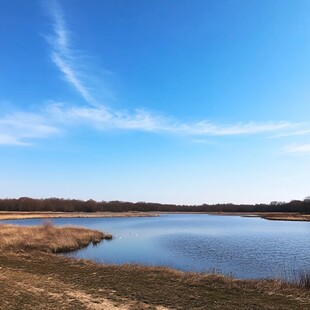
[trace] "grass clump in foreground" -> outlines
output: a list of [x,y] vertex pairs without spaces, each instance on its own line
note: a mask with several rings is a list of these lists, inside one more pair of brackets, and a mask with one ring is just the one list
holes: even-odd
[[63,227],[59,227],[55,226],[49,222],[45,222],[42,226],[29,226],[5,225],[7,224],[0,225],[0,251],[11,251],[18,252],[39,251],[49,253],[56,253],[73,251],[85,247],[91,243],[96,244],[105,239],[112,239],[112,235],[101,232],[80,227],[67,226]]
[[304,270],[306,271],[302,271],[299,273],[298,280],[297,284],[302,287],[310,289],[310,271],[308,270]]
[[294,271],[290,272],[289,274],[283,277],[285,282],[291,283],[298,287],[310,290],[310,269],[302,269],[304,270]]

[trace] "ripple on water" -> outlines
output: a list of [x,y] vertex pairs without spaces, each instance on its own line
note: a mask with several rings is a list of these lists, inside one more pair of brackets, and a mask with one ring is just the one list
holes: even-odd
[[218,236],[212,235],[188,234],[171,234],[162,239],[161,246],[167,251],[173,254],[181,260],[188,260],[188,266],[192,265],[194,270],[204,271],[208,271],[213,269],[220,270],[225,273],[237,276],[243,278],[262,278],[279,276],[287,271],[305,269],[310,263],[310,249],[299,238],[291,238],[289,243],[285,238],[265,235],[233,236]]

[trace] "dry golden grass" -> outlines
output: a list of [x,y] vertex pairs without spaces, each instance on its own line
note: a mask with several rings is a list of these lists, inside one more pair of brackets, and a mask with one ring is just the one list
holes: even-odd
[[136,211],[126,212],[45,212],[41,211],[35,212],[21,212],[11,211],[13,212],[5,211],[0,211],[0,220],[10,220],[27,219],[46,218],[44,219],[55,218],[100,218],[123,217],[149,217],[158,216],[158,214],[153,212],[140,212]]
[[104,239],[112,239],[112,236],[99,231],[78,227],[69,226],[65,227],[57,227],[48,222],[40,226],[33,226],[29,227],[13,225],[0,225],[0,251],[38,251],[52,253],[66,252],[76,250],[86,246],[91,243],[95,244]]
[[261,216],[262,218],[270,220],[295,221],[310,221],[310,216],[309,214],[291,213],[273,213],[269,214],[265,214]]
[[292,221],[310,221],[310,214],[303,214],[296,212],[232,212],[226,211],[228,212],[206,212],[206,214],[215,215],[232,216],[255,217],[259,217],[267,220],[271,220]]
[[[42,212],[16,212],[0,211],[0,220],[7,220],[30,219],[43,218],[47,219],[52,218],[100,218],[123,217],[151,217],[158,216],[161,214],[184,214],[184,212],[142,212],[138,211],[124,212]],[[196,214],[225,215],[234,215],[248,217],[260,217],[269,220],[296,221],[310,221],[310,215],[306,214],[297,213],[289,212],[244,212],[186,212],[188,215],[189,213]]]
[[84,309],[109,309],[109,304],[111,309],[146,310],[164,309],[195,310],[215,309],[226,310],[236,309],[305,310],[310,310],[310,291],[284,282],[269,280],[262,281],[248,280],[239,280],[219,275],[210,275],[177,271],[166,268],[123,265],[119,266],[103,265],[88,261],[72,259],[64,256],[37,252],[35,256],[31,253],[4,253],[0,253],[0,306],[7,310],[24,309],[22,310],[71,309],[77,310]]

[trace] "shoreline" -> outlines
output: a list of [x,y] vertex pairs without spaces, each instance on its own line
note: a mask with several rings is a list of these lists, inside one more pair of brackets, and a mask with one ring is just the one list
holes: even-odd
[[310,290],[278,280],[242,280],[217,274],[209,274],[185,272],[163,267],[153,267],[138,265],[106,265],[84,260],[66,257],[61,255],[37,252],[33,253],[0,253],[0,289],[4,292],[0,296],[0,305],[6,305],[6,309],[70,309],[78,310],[87,309],[97,309],[112,310],[116,309],[131,310],[135,309],[140,310],[147,309],[151,310],[194,309],[244,309],[245,303],[248,309],[277,309],[286,310],[310,308]]
[[244,212],[209,212],[206,214],[215,215],[231,216],[252,217],[256,217],[268,220],[289,221],[301,221],[306,222],[310,221],[310,214],[303,214],[296,212]]
[[[102,232],[83,228],[65,227],[60,228],[47,224],[39,226],[26,227],[5,224],[0,226],[3,241],[7,238],[11,242],[2,244],[0,251],[0,306],[8,310],[19,309],[51,310],[56,308],[74,310],[90,309],[103,310],[130,310],[217,309],[244,309],[244,304],[249,309],[278,309],[285,310],[310,308],[310,290],[298,283],[294,284],[275,279],[257,280],[243,280],[219,274],[212,274],[179,271],[171,268],[136,265],[109,265],[101,264],[88,260],[78,259],[61,255],[55,253],[68,249],[68,241],[66,235],[71,235],[73,244],[82,238],[80,233],[84,230],[87,235],[85,243],[78,242],[78,247],[82,248],[86,243],[94,243],[103,238]],[[64,242],[59,243],[59,251],[55,251],[53,245],[55,241],[59,242],[60,235],[64,237]],[[5,229],[13,229],[9,235]],[[34,230],[39,230],[40,234],[36,234]],[[72,234],[71,229],[77,229]],[[29,242],[34,245],[29,248]]]
[[119,218],[126,217],[154,217],[158,216],[159,212],[141,212],[137,211],[137,212],[133,211],[127,212],[54,212],[46,211],[48,212],[40,211],[34,211],[36,212],[28,211],[23,212],[11,211],[13,212],[7,211],[0,211],[0,220],[12,220],[35,219],[42,219],[65,218],[112,218],[121,217]]
[[310,221],[310,214],[303,214],[296,212],[227,212],[179,212],[181,211],[173,212],[156,212],[152,211],[148,212],[137,211],[121,212],[112,212],[108,211],[106,212],[54,212],[46,211],[48,212],[40,211],[24,211],[20,212],[16,211],[0,211],[0,220],[12,220],[35,219],[42,219],[65,218],[101,218],[134,217],[157,217],[163,214],[205,214],[212,215],[231,216],[252,217],[256,217],[268,220],[287,221],[297,221],[306,222]]

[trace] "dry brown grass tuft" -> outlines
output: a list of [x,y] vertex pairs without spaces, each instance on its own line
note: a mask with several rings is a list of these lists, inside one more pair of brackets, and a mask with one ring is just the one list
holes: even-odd
[[78,227],[69,226],[63,227],[57,227],[48,222],[47,222],[40,226],[31,226],[29,227],[13,225],[0,225],[0,251],[13,251],[17,252],[26,251],[38,251],[50,253],[68,252],[76,250],[86,246],[91,243],[95,244],[104,239],[112,239],[112,236],[99,231]]
[[309,290],[310,286],[310,271],[308,270],[303,270],[305,271],[300,271],[298,275],[298,277],[297,284],[301,287],[308,288]]

